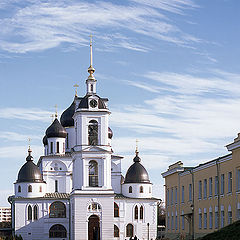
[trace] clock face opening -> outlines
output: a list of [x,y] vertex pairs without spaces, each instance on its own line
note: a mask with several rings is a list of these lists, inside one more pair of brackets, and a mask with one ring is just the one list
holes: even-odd
[[96,100],[94,99],[93,98],[90,102],[90,106],[93,108],[97,107],[97,105],[98,105]]

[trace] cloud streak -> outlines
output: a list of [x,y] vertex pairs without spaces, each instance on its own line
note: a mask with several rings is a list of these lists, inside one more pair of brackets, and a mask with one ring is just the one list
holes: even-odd
[[[183,46],[202,41],[195,37],[183,32],[166,17],[166,11],[178,14],[183,14],[185,9],[192,9],[196,7],[192,1],[183,0],[181,1],[153,1],[136,1],[126,1],[125,5],[121,4],[114,4],[107,2],[98,2],[90,3],[86,1],[79,2],[77,1],[43,1],[25,1],[24,4],[16,4],[20,1],[4,1],[0,4],[0,8],[5,9],[10,6],[14,9],[6,13],[7,17],[0,18],[0,26],[1,30],[0,37],[0,48],[5,51],[17,53],[23,53],[31,51],[41,51],[47,49],[56,47],[62,44],[69,44],[76,47],[86,45],[88,41],[88,35],[91,32],[98,36],[99,46],[106,47],[117,47],[124,48],[136,51],[148,51],[148,47],[144,46],[138,39],[131,37],[131,33],[135,33],[151,37]],[[98,32],[103,30],[106,32],[104,36]],[[119,35],[119,31],[125,32],[123,36]],[[100,39],[106,38],[104,42]]]

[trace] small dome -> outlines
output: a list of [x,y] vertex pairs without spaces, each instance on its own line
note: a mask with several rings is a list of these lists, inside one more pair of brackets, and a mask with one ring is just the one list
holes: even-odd
[[44,146],[48,145],[47,136],[46,135],[44,136],[42,141],[43,141]]
[[144,167],[140,162],[141,160],[139,156],[138,157],[138,152],[136,152],[136,155],[133,160],[134,162],[129,168],[126,174],[124,183],[150,183],[150,182],[147,170]]
[[63,127],[70,127],[74,126],[74,121],[73,116],[75,112],[75,107],[76,105],[74,100],[71,105],[63,112],[61,116],[60,121]]
[[108,127],[108,138],[111,139],[112,139],[113,135],[113,133],[110,127]]
[[46,131],[46,134],[47,138],[53,137],[66,138],[67,134],[66,130],[65,129],[60,123],[57,118],[56,118],[52,124],[50,125]]
[[42,176],[40,171],[38,167],[33,163],[33,158],[31,155],[31,149],[28,150],[29,154],[26,159],[27,162],[22,166],[18,174],[18,176],[17,183],[24,182],[43,182]]
[[[85,95],[87,96],[83,97],[79,104],[78,108],[82,108],[86,109],[87,108],[88,110],[89,106],[89,102],[88,98],[93,95]],[[98,105],[98,109],[107,109],[107,108],[104,102],[99,96],[95,95],[93,96],[96,96],[98,98],[97,101]]]

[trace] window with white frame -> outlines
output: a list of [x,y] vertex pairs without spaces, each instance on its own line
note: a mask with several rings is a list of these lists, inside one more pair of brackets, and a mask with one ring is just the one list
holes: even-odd
[[218,227],[218,212],[215,208],[215,229],[219,228]]
[[224,227],[225,220],[224,217],[224,210],[222,207],[221,212],[221,228]]
[[228,172],[228,193],[231,193],[232,191],[232,172]]
[[169,189],[167,189],[167,206],[169,206]]
[[172,228],[172,230],[174,230],[174,217],[172,212],[171,224]]
[[237,185],[236,183],[237,187],[237,191],[240,191],[240,169],[237,169]]
[[177,198],[178,200],[177,195],[177,186],[175,189],[175,204],[177,204]]
[[231,224],[232,222],[232,212],[231,207],[229,204],[228,211],[228,224]]
[[173,205],[173,188],[171,188],[171,205]]
[[178,221],[177,212],[176,210],[175,217],[175,230],[179,229],[178,228]]
[[204,183],[203,192],[203,198],[206,199],[207,197],[207,179],[204,179]]
[[237,206],[237,220],[240,220],[240,203],[238,203]]
[[210,177],[209,180],[209,197],[213,196],[212,195],[212,187],[213,183],[212,185],[213,181],[212,183],[212,177]]
[[202,213],[200,208],[199,211],[199,226],[198,224],[200,230],[202,227]]
[[207,229],[207,213],[205,208],[204,211],[204,229]]
[[225,182],[224,178],[224,174],[221,174],[221,195],[225,194],[224,193],[224,186]]
[[211,207],[209,210],[209,229],[212,229],[213,223],[213,215]]
[[185,228],[185,222],[184,215],[184,211],[182,211],[182,217],[181,215],[182,219],[182,230],[186,229]]
[[219,195],[218,194],[218,187],[219,183],[218,180],[218,176],[215,176],[215,196]]
[[169,213],[168,211],[167,224],[167,228],[169,231],[170,228],[170,224]]

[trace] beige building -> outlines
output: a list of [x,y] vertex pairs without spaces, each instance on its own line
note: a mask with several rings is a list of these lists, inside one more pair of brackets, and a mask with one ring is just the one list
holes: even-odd
[[10,222],[11,220],[11,208],[9,207],[0,207],[0,222]]
[[182,162],[180,161],[169,166],[168,170],[161,175],[165,178],[166,219],[166,237],[172,239],[181,236],[182,238],[191,239],[199,237],[221,228],[239,219],[240,219],[240,133],[238,136],[234,141],[234,142],[226,146],[231,153],[225,156],[220,157],[208,162],[199,165],[195,167],[184,167]]

